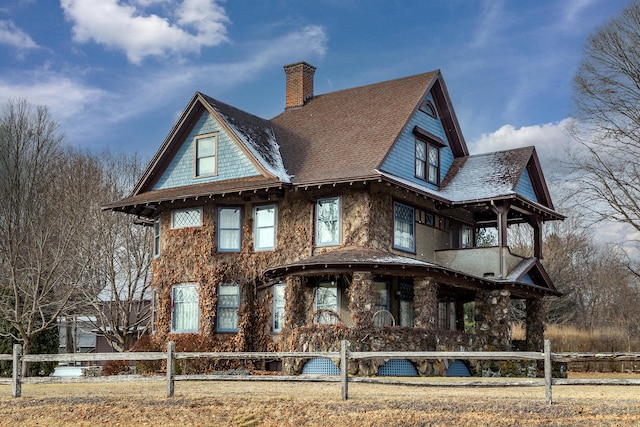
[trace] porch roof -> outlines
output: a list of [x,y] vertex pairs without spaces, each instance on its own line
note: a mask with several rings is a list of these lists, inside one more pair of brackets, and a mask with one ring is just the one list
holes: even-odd
[[500,280],[479,277],[439,265],[376,249],[351,246],[347,246],[286,264],[269,268],[263,272],[266,277],[274,278],[287,276],[314,275],[344,273],[358,271],[369,271],[375,274],[387,274],[413,277],[426,276],[431,276],[445,284],[456,287],[478,291],[507,288],[516,296],[523,297],[540,297],[546,295],[559,295],[556,290],[524,282],[511,278]]

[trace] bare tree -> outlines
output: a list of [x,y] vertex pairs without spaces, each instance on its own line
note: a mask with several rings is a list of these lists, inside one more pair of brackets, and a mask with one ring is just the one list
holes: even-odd
[[585,212],[590,212],[597,221],[616,221],[627,224],[640,232],[640,171],[638,167],[640,156],[640,3],[633,0],[620,16],[610,21],[589,38],[584,50],[584,56],[574,80],[574,96],[577,121],[571,132],[579,144],[573,155],[574,171],[576,179],[575,187],[579,192],[578,202]]
[[86,277],[89,260],[85,253],[86,245],[85,233],[87,229],[87,207],[84,203],[82,193],[99,175],[93,174],[91,159],[62,147],[63,137],[59,134],[57,125],[50,117],[45,107],[33,107],[24,100],[9,100],[0,116],[0,314],[18,332],[14,338],[22,342],[25,353],[29,353],[35,336],[54,326],[59,313],[80,302],[76,296]]
[[[95,209],[91,218],[94,227],[91,252],[94,256],[92,267],[93,278],[90,286],[83,288],[84,295],[90,307],[90,313],[95,320],[94,327],[98,334],[105,337],[110,346],[117,351],[126,351],[147,328],[150,316],[149,297],[149,285],[150,265],[153,257],[151,228],[136,224],[131,217],[109,211],[105,212]],[[128,194],[143,171],[144,164],[137,155],[128,156],[123,154],[115,155],[107,152],[100,155],[102,172],[101,190],[95,193],[93,200],[98,206],[124,197]]]

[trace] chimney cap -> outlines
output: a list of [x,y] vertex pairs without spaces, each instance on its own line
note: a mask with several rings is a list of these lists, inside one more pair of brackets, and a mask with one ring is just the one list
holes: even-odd
[[285,70],[296,66],[301,65],[309,67],[314,70],[316,70],[316,67],[310,64],[305,61],[300,61],[298,62],[286,65],[283,67]]

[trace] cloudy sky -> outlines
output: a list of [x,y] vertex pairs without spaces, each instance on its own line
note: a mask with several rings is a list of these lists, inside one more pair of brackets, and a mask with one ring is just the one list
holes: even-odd
[[199,91],[267,119],[277,115],[284,108],[284,65],[304,59],[317,67],[315,89],[316,94],[441,69],[471,153],[534,144],[547,165],[566,139],[561,127],[571,113],[572,78],[581,57],[581,47],[596,28],[617,15],[628,2],[621,0],[428,0],[253,0],[20,0],[0,4],[0,102],[16,96],[37,105],[47,105],[71,144],[95,150],[137,151],[147,158],[154,153],[195,91]]

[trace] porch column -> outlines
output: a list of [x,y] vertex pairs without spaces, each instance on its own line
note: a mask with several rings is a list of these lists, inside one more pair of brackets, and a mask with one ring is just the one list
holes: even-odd
[[438,286],[433,278],[422,277],[414,279],[414,327],[435,330],[437,327],[438,304],[437,297],[437,290]]
[[476,295],[475,306],[476,334],[484,339],[486,342],[484,350],[493,351],[511,351],[511,343],[510,293],[507,289],[480,292]]
[[532,228],[534,233],[534,239],[533,237],[534,245],[534,257],[541,259],[543,258],[542,249],[542,222],[539,216],[532,215],[527,217],[528,222]]
[[373,275],[369,272],[354,272],[351,284],[349,290],[349,309],[351,313],[351,317],[354,327],[373,327],[373,309],[375,302],[373,292]]
[[546,305],[544,300],[540,299],[526,299],[526,351],[542,351],[544,344],[544,333],[545,325],[544,321],[546,313]]

